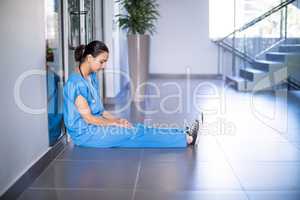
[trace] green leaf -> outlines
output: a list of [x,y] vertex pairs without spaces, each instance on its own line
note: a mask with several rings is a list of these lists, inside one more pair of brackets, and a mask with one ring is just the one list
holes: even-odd
[[155,1],[157,0],[116,0],[115,2],[120,4],[121,8],[125,10],[128,13],[124,14],[119,14],[115,16],[117,19],[120,28],[125,29],[127,29],[128,33],[133,34],[144,34],[148,33],[153,34],[155,31],[155,24],[159,16],[159,10],[158,12],[159,4]]

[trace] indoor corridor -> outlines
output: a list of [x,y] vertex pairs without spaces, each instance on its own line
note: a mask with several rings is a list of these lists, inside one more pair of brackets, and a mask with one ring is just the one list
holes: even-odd
[[1,90],[0,161],[0,200],[300,200],[300,0],[25,0],[0,0],[0,65],[1,71],[0,86]]
[[[197,148],[177,149],[101,149],[76,147],[71,144],[68,145],[21,196],[20,200],[42,199],[47,200],[83,199],[88,200],[100,199],[111,200],[115,199],[132,200],[175,200],[179,199],[208,200],[267,200],[298,200],[300,196],[300,93],[293,91],[281,90],[276,94],[269,92],[261,92],[257,94],[238,92],[224,85],[222,80],[196,79],[162,79],[154,78],[150,80],[153,87],[148,88],[147,94],[157,94],[156,87],[160,88],[160,95],[156,98],[150,95],[143,105],[130,105],[119,114],[128,118],[133,122],[144,122],[148,124],[157,126],[161,124],[181,127],[199,117],[199,112],[204,112],[204,122],[200,129]],[[127,95],[125,91],[116,106],[106,105],[107,109],[116,110],[128,102],[125,100]],[[194,96],[186,91],[196,91],[196,99],[190,97]],[[149,115],[140,110],[151,111]],[[179,96],[169,96],[175,94]]]

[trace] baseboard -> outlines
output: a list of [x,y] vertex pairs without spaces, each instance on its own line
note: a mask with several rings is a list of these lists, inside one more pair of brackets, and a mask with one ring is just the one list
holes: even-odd
[[52,146],[52,148],[34,164],[5,192],[0,198],[0,200],[14,200],[18,198],[34,181],[46,168],[58,155],[64,148],[66,144],[65,140],[65,136],[63,136],[57,143],[56,145]]
[[149,74],[149,78],[153,78],[153,79],[157,78],[162,79],[188,79],[186,78],[195,79],[216,79],[221,80],[223,76],[221,75],[223,74],[160,74],[157,73],[153,74]]

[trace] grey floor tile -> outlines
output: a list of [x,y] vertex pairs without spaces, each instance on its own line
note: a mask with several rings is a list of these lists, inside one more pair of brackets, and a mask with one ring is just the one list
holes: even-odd
[[22,194],[18,200],[131,200],[132,195],[132,191],[130,190],[120,190],[116,189],[112,190],[78,190],[74,189],[70,190],[50,190],[52,189],[44,190],[34,190],[30,189],[28,190]]
[[138,162],[131,161],[127,162],[117,161],[112,161],[108,162],[104,161],[96,161],[98,162],[90,161],[55,161],[49,168],[45,170],[37,180],[33,183],[32,188],[105,188],[126,189],[130,189],[134,186],[137,173],[138,166]]
[[242,191],[185,191],[165,192],[159,191],[137,190],[135,194],[135,200],[247,200],[247,198],[246,194]]
[[246,128],[238,128],[235,134],[231,135],[226,135],[216,136],[216,139],[220,142],[247,143],[247,142],[256,143],[260,143],[265,142],[263,143],[267,144],[266,141],[269,143],[270,142],[278,143],[283,142],[289,142],[284,136],[283,134],[277,133],[269,133],[261,128],[259,131],[251,130],[250,131],[250,127],[247,131]]
[[195,158],[196,154],[196,153],[195,149],[189,148],[185,148],[187,149],[145,149],[142,155],[142,162],[147,162],[151,163],[156,162],[193,162]]
[[140,149],[120,149],[114,148],[114,149],[92,148],[86,148],[70,145],[65,150],[57,159],[58,160],[69,160],[94,161],[92,160],[99,161],[103,161],[116,160],[120,161],[135,160],[139,160],[141,156],[142,150]]
[[241,183],[246,190],[300,190],[300,162],[244,162],[234,163],[232,162],[231,164],[236,175],[238,176]]
[[250,141],[246,142],[220,142],[221,146],[225,153],[227,158],[231,161],[235,161],[239,160],[244,161],[300,161],[300,151],[295,146],[288,142],[283,143],[275,142],[253,142]]
[[139,174],[139,178],[137,186],[138,189],[163,190],[162,191],[189,190],[195,190],[212,189],[217,190],[234,189],[241,190],[240,184],[232,172],[231,168],[227,164],[223,162],[216,163],[212,162],[199,162],[190,164],[186,163],[181,163],[165,162],[163,163],[143,163]]
[[282,191],[278,190],[280,191],[247,191],[247,194],[249,198],[249,200],[299,200],[300,198],[300,191],[292,191],[294,190],[286,191]]
[[215,139],[208,136],[200,136],[198,139],[198,144],[196,148],[176,149],[145,149],[142,155],[143,155],[142,160],[144,162],[151,162],[149,163],[158,162],[183,162],[181,163],[190,162],[225,162],[225,159],[224,154],[217,143],[216,143]]

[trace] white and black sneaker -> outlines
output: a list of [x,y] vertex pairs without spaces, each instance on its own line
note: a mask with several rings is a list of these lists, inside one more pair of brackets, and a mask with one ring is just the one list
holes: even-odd
[[186,133],[193,138],[193,140],[191,144],[190,145],[194,146],[196,143],[199,130],[199,120],[195,120],[191,126],[190,127],[186,127]]

